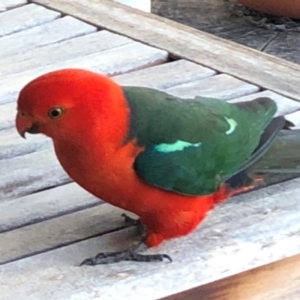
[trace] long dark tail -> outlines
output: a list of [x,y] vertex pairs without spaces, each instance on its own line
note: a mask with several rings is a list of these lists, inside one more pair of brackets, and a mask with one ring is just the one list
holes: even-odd
[[251,172],[258,173],[295,173],[300,174],[300,130],[281,130],[275,140],[269,149],[251,168]]

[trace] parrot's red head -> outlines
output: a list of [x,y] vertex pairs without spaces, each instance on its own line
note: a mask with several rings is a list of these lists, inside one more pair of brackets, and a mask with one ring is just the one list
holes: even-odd
[[26,132],[31,133],[42,133],[54,139],[65,139],[83,131],[87,134],[91,131],[92,127],[101,127],[105,130],[118,118],[122,120],[124,113],[122,102],[124,99],[122,88],[108,77],[90,71],[79,69],[64,69],[45,74],[35,79],[26,85],[21,91],[18,99],[17,106],[16,127],[20,135],[24,137]]

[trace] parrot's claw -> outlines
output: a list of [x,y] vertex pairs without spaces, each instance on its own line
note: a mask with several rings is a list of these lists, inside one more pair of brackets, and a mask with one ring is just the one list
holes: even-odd
[[101,264],[108,264],[115,263],[123,261],[149,262],[160,262],[166,259],[172,262],[172,260],[170,256],[166,254],[161,254],[145,255],[133,252],[128,251],[124,251],[116,252],[100,253],[95,256],[96,257],[85,259],[80,265],[80,266],[84,265],[88,265],[93,266]]
[[127,250],[115,252],[100,253],[95,256],[96,257],[89,258],[83,261],[80,265],[81,266],[86,265],[93,266],[101,264],[108,264],[115,263],[123,261],[150,262],[160,262],[166,259],[170,261],[168,262],[172,262],[172,258],[169,255],[165,254],[140,254],[136,252],[136,251],[140,250],[141,246],[145,249],[144,244],[139,244],[137,247],[131,248]]

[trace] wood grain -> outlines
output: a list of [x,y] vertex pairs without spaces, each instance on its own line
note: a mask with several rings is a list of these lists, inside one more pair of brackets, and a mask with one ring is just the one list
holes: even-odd
[[166,50],[173,55],[197,62],[203,65],[216,70],[220,72],[227,73],[258,86],[271,90],[288,97],[299,100],[300,90],[299,82],[300,78],[300,66],[261,52],[237,44],[194,29],[181,24],[139,11],[115,2],[106,0],[76,0],[68,2],[61,0],[36,0],[32,1],[75,16],[81,19],[101,27],[124,35],[143,42],[158,48]]
[[[300,250],[300,225],[299,221],[300,213],[299,187],[300,181],[299,179],[270,187],[233,198],[225,204],[218,206],[194,233],[186,237],[169,241],[156,249],[152,249],[149,253],[167,253],[173,257],[173,263],[158,263],[144,264],[128,262],[95,267],[77,267],[80,261],[100,251],[112,251],[128,247],[137,238],[134,229],[125,230],[108,234],[47,252],[1,266],[0,271],[1,296],[3,300],[24,297],[31,299],[39,299],[43,297],[50,300],[63,299],[93,299],[101,296],[101,300],[112,299],[140,299],[151,300],[158,299],[239,273],[278,260],[297,254]],[[70,233],[61,231],[59,219],[51,219],[46,227],[55,229],[54,236],[77,236],[72,230]],[[88,229],[102,222],[91,213],[91,220],[82,220],[81,232],[85,235],[90,234]],[[46,245],[50,235],[42,236],[36,241],[40,245]],[[20,246],[24,244],[20,234]],[[18,246],[18,238],[13,242]],[[43,224],[36,224],[37,228]],[[33,236],[30,241],[35,241]]]
[[0,261],[0,265],[10,261],[18,259],[65,245],[91,237],[98,236],[125,226],[124,220],[121,216],[125,211],[113,207],[107,204],[103,204],[92,208],[88,208],[74,213],[65,215],[55,218],[55,220],[50,219],[37,224],[30,225],[0,234]]
[[69,16],[67,16],[48,23],[35,27],[10,35],[5,36],[0,39],[0,48],[1,58],[14,55],[28,51],[38,47],[44,46],[48,44],[55,43],[64,40],[73,38],[82,35],[96,31],[95,27],[88,24],[82,22],[76,19]]
[[205,97],[218,98],[218,99],[227,100],[243,96],[254,93],[259,91],[259,87],[246,83],[231,76],[226,74],[222,74],[215,76],[211,77],[201,80],[194,81],[180,85],[181,86],[172,87],[166,90],[169,93],[181,97],[185,97],[192,98],[197,95]]
[[119,75],[113,78],[118,82],[123,85],[136,85],[160,89],[164,90],[171,87],[194,81],[212,76],[216,74],[216,72],[210,69],[204,67],[198,64],[193,63],[186,60],[179,60],[169,63],[151,67],[144,69],[135,71],[128,74]]
[[0,233],[8,231],[35,223],[44,221],[56,217],[64,215],[101,204],[101,200],[95,197],[80,187],[75,183],[71,183],[43,191],[26,196],[18,198],[13,201],[4,201],[0,204],[1,210],[6,213],[0,215]]
[[0,160],[0,201],[29,194],[41,190],[55,186],[67,183],[71,181],[64,171],[62,169],[55,156],[53,149],[39,151],[5,160]]
[[[39,151],[51,148],[52,142],[50,139],[45,137],[41,135],[30,135],[26,136],[26,140],[22,139],[14,127],[9,129],[0,131],[0,160],[10,159],[19,156]],[[11,120],[10,125],[14,126],[14,120]],[[15,115],[15,110],[13,110],[12,114]],[[4,107],[8,105],[3,105]],[[0,108],[1,110],[1,105]]]
[[0,7],[0,11],[3,11],[7,9],[11,9],[11,8],[26,4],[28,2],[25,0],[1,0]]
[[46,9],[41,6],[33,4],[28,4],[30,5],[25,5],[15,9],[2,13],[0,19],[0,37],[14,33],[47,23],[56,19],[62,15],[60,13],[50,10]]
[[[9,128],[14,126],[14,119],[16,112],[16,106],[17,106],[15,102],[11,102],[11,103],[4,104],[6,105],[0,105],[0,136],[3,136],[3,132],[1,130]],[[15,100],[17,98],[11,98],[11,101]],[[0,103],[1,104],[1,100]]]
[[93,33],[48,45],[34,49],[29,52],[25,52],[12,56],[7,57],[0,60],[0,76],[6,76],[28,71],[36,68],[53,65],[93,54],[99,54],[104,51],[134,42],[132,40],[103,30],[99,32]]
[[161,299],[162,300],[213,300],[217,299],[228,300],[262,300],[260,299],[269,300],[298,300],[300,292],[299,280],[300,276],[300,254],[257,268],[220,280],[174,295]]

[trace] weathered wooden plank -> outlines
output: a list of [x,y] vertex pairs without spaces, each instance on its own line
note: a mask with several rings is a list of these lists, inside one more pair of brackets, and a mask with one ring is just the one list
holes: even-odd
[[42,252],[78,241],[103,234],[108,232],[125,226],[124,220],[121,215],[124,211],[107,204],[99,205],[98,206],[55,218],[36,224],[31,225],[18,229],[0,234],[0,265],[4,263],[34,254]]
[[197,62],[220,72],[227,73],[246,81],[294,99],[299,100],[300,90],[299,82],[300,78],[300,66],[261,52],[237,44],[197,30],[193,28],[156,16],[138,11],[112,1],[106,0],[76,0],[67,2],[62,0],[34,0],[33,2],[45,5],[72,15],[101,27],[130,37],[144,42],[155,47],[169,51],[173,55]]
[[53,149],[49,149],[20,156],[5,160],[0,160],[0,200],[21,196],[40,190],[69,182],[70,180],[56,159]]
[[30,5],[25,5],[15,9],[2,13],[0,19],[0,37],[21,31],[30,28],[41,25],[54,20],[60,17],[61,15],[60,13],[50,10],[38,5],[32,4],[28,4]]
[[78,57],[86,56],[97,53],[99,55],[103,51],[131,43],[133,43],[133,40],[103,30],[99,32],[93,33],[57,43],[34,49],[29,52],[21,53],[18,55],[10,56],[0,60],[0,76],[4,76],[27,71],[32,69],[50,65],[54,65],[60,62],[64,62],[75,59]]
[[211,77],[201,80],[191,82],[180,85],[181,86],[172,87],[166,90],[169,93],[181,97],[195,97],[195,95],[200,95],[198,96],[217,98],[221,99],[226,100],[254,93],[259,91],[259,87],[246,83],[231,76],[226,74],[221,74],[216,76]]
[[0,233],[11,230],[24,226],[39,222],[69,213],[77,211],[97,205],[101,203],[101,200],[93,196],[75,183],[71,183],[65,185],[39,192],[15,199],[12,201],[4,201],[0,203],[1,211],[6,212],[0,215]]
[[146,12],[151,12],[151,0],[142,0],[144,1],[136,0],[113,0],[135,8]]
[[168,54],[166,51],[160,50],[150,47],[138,42],[126,44],[103,52],[101,54],[97,53],[75,58],[71,60],[59,62],[49,66],[42,67],[11,76],[5,77],[1,79],[0,90],[0,104],[6,103],[10,101],[14,101],[16,99],[17,93],[23,86],[36,77],[50,71],[57,69],[70,67],[75,68],[84,68],[103,73],[111,76],[128,72],[137,69],[145,68],[146,67],[163,63],[168,60]]
[[5,10],[8,9],[22,5],[26,4],[28,2],[25,0],[1,0],[0,7],[0,12]]
[[300,273],[300,254],[254,269],[220,280],[174,295],[161,299],[162,300],[196,300],[200,299],[205,300],[213,300],[217,299],[228,300],[262,300],[260,299],[277,300],[283,299],[290,300],[298,300],[300,293],[299,281]]
[[[11,128],[7,130],[0,130],[0,160],[13,158],[14,157],[38,151],[47,149],[51,147],[52,143],[50,139],[43,136],[30,135],[26,136],[26,140],[22,139],[17,132],[15,128]],[[11,124],[13,124],[15,120],[11,120]],[[14,112],[15,115],[15,109]]]
[[268,97],[272,99],[276,102],[278,109],[277,115],[284,115],[289,114],[296,111],[300,109],[300,103],[296,101],[292,100],[288,98],[275,93],[271,91],[263,91],[258,93],[230,100],[229,102],[234,102],[247,101],[252,100],[259,97]]
[[[76,267],[83,259],[100,251],[112,251],[128,247],[132,242],[135,235],[134,229],[120,231],[84,241],[1,266],[0,271],[1,296],[3,300],[24,297],[32,300],[44,298],[51,300],[66,299],[90,299],[99,297],[103,300],[110,299],[140,299],[151,300],[158,299],[211,282],[299,253],[300,249],[300,225],[299,221],[300,213],[299,186],[300,180],[298,179],[286,183],[246,194],[232,199],[225,204],[218,206],[208,217],[196,232],[186,237],[169,241],[156,249],[151,249],[150,253],[167,253],[173,257],[173,263],[158,263],[144,264],[129,262],[94,267]],[[81,231],[87,233],[91,225],[83,222]],[[41,235],[39,243],[44,240]],[[54,218],[51,222],[56,223]],[[38,224],[32,226],[42,226]]]
[[1,130],[9,128],[13,126],[14,126],[14,120],[16,112],[16,104],[15,102],[11,102],[4,105],[0,105],[0,135],[4,134],[1,131]]
[[185,83],[190,82],[212,76],[216,74],[216,72],[210,69],[200,66],[202,65],[197,64],[184,60],[179,60],[165,64],[164,64],[132,72],[128,74],[119,75],[113,78],[118,82],[123,85],[144,86],[159,89],[164,89],[179,85]]
[[0,38],[0,51],[2,60],[5,57],[25,52],[38,47],[68,39],[96,31],[96,27],[87,24],[69,16],[67,16],[48,23],[32,28],[10,35]]

